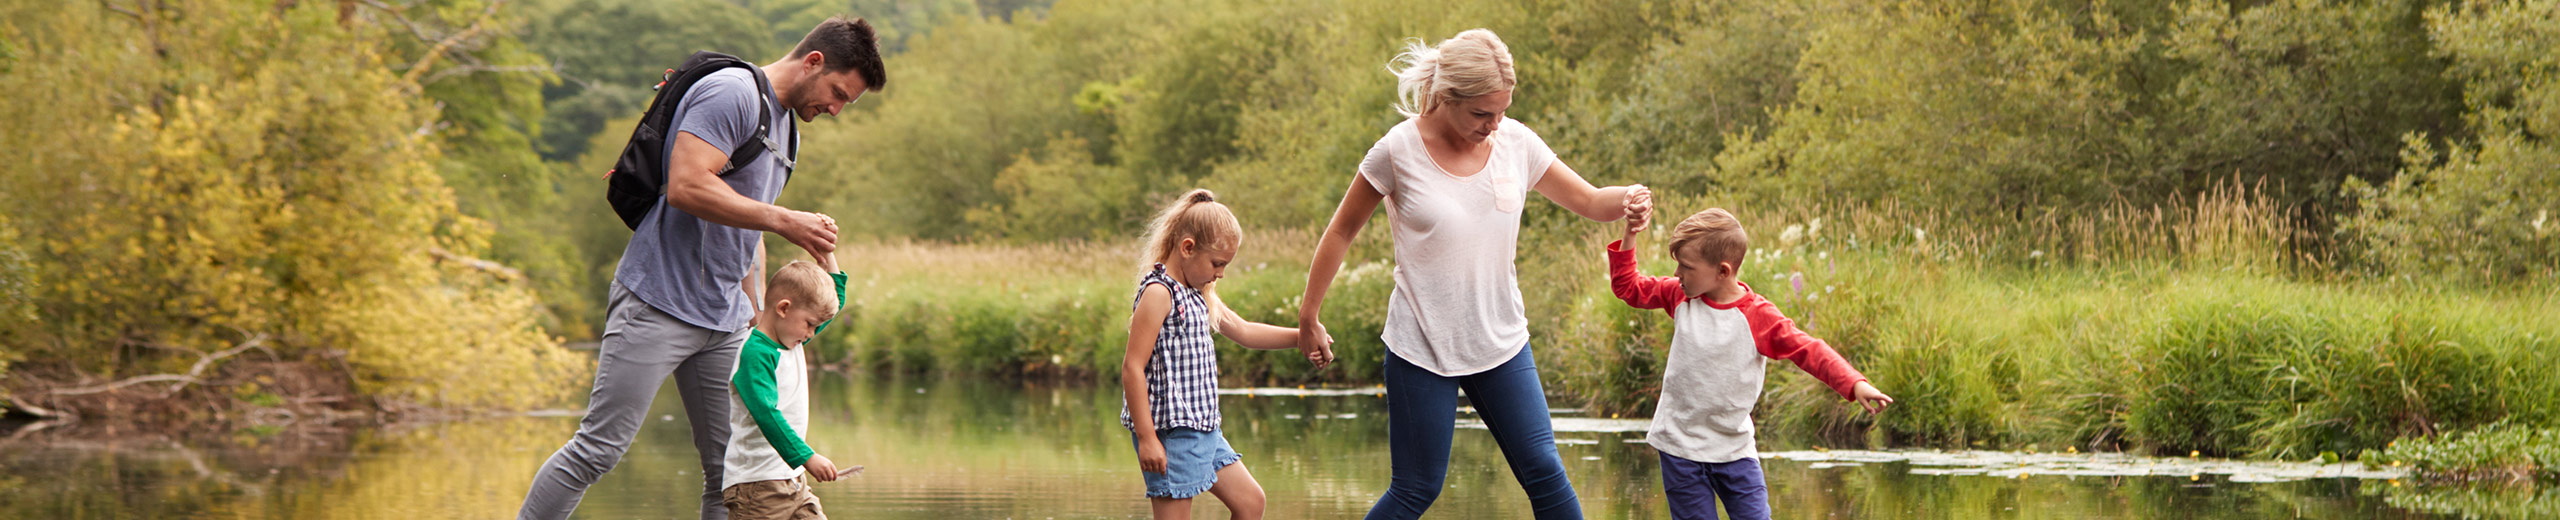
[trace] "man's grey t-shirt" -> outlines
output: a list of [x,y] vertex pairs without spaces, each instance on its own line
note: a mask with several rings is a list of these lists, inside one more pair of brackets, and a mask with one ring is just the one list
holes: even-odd
[[[725,332],[745,328],[755,305],[740,289],[740,283],[749,273],[761,232],[722,225],[700,219],[666,204],[663,197],[635,230],[615,273],[616,281],[651,306],[692,325]],[[691,133],[720,150],[734,150],[756,136],[757,104],[771,97],[769,91],[760,95],[752,75],[746,69],[730,68],[702,78],[680,100],[668,144],[671,149],[679,133]],[[790,110],[772,104],[773,119],[769,123],[774,143],[762,157],[720,177],[727,185],[745,197],[771,204],[789,175],[784,159],[798,139]]]

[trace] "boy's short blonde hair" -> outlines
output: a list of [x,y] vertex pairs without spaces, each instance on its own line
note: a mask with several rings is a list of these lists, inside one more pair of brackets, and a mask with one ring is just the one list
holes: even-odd
[[784,266],[772,276],[765,295],[765,307],[769,309],[786,299],[795,303],[795,310],[813,310],[830,317],[840,310],[840,304],[833,288],[833,281],[823,269],[811,262],[795,260]]
[[1669,252],[1677,259],[1685,258],[1709,265],[1720,263],[1731,263],[1738,272],[1747,254],[1749,240],[1746,232],[1732,214],[1721,208],[1710,208],[1687,217],[1674,227],[1668,245]]

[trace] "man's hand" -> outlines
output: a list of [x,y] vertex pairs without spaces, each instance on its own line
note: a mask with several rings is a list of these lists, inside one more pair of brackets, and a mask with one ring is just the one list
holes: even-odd
[[835,249],[838,238],[838,229],[834,220],[830,217],[816,213],[800,211],[789,211],[784,214],[780,223],[774,227],[774,232],[781,235],[789,241],[805,250],[814,258],[832,253]]
[[1862,381],[1855,385],[1852,399],[1867,409],[1871,413],[1879,413],[1895,400],[1883,393],[1870,383]]

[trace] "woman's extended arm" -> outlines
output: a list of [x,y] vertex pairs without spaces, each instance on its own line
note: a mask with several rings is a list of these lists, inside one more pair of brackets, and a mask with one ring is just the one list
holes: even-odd
[[1634,215],[1650,207],[1649,197],[1639,201],[1633,194],[1647,189],[1640,185],[1596,187],[1584,179],[1561,160],[1552,162],[1534,187],[1539,193],[1576,214],[1597,221],[1612,221]]
[[1385,196],[1363,177],[1356,175],[1321,238],[1309,269],[1308,280],[1299,311],[1299,347],[1304,355],[1319,367],[1327,366],[1334,359],[1330,347],[1332,339],[1319,321],[1323,300],[1342,264],[1351,244]]

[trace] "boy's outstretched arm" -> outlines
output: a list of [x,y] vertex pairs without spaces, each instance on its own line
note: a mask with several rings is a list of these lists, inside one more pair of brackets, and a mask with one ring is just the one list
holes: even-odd
[[1633,251],[1622,248],[1623,241],[1609,244],[1607,253],[1611,277],[1611,287],[1614,294],[1629,305],[1641,309],[1671,309],[1687,298],[1676,277],[1644,277],[1637,269]]
[[1858,402],[1873,412],[1878,412],[1894,400],[1876,389],[1866,378],[1825,342],[1802,332],[1769,301],[1756,298],[1753,304],[1745,306],[1742,310],[1748,321],[1758,349],[1763,356],[1788,360],[1846,399]]
[[1300,330],[1294,327],[1283,327],[1250,321],[1245,319],[1224,304],[1215,293],[1211,292],[1205,295],[1214,319],[1215,330],[1221,335],[1248,348],[1260,350],[1273,350],[1297,348]]

